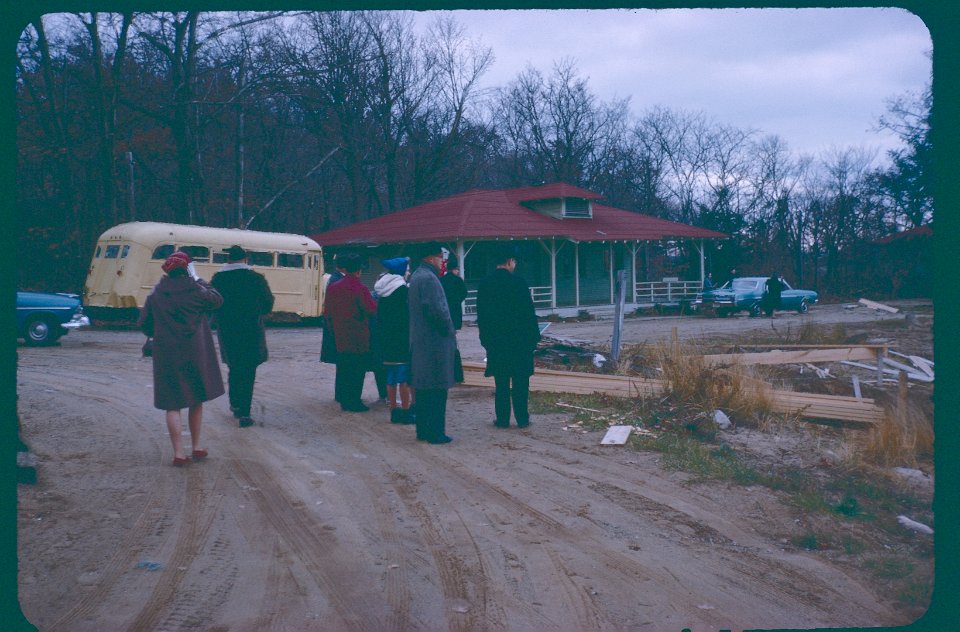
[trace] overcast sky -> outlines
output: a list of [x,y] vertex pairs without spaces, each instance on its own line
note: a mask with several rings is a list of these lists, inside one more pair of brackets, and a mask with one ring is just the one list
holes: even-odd
[[[896,145],[892,136],[872,131],[888,100],[909,91],[919,92],[930,81],[932,41],[921,19],[902,9],[835,9],[603,10],[451,11],[471,36],[493,49],[496,59],[484,82],[486,87],[506,85],[529,65],[548,75],[554,62],[566,56],[575,59],[580,75],[589,79],[589,88],[603,100],[630,96],[631,108],[636,114],[656,105],[691,111],[702,111],[714,121],[782,136],[794,152],[816,155],[832,147],[865,146],[885,150]],[[418,24],[430,22],[430,11],[417,15]]]

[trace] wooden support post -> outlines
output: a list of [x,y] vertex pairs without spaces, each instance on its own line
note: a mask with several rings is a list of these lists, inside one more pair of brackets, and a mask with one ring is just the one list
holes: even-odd
[[907,372],[900,370],[898,377],[898,403],[897,412],[898,418],[901,424],[905,424],[907,420],[907,403],[908,387]]
[[673,359],[676,361],[679,357],[679,347],[678,328],[673,325],[671,335],[671,351],[673,355]]
[[883,349],[879,348],[876,351],[877,374],[876,376],[878,388],[882,384],[883,376]]
[[862,398],[859,379],[857,375],[852,375],[852,381],[854,392],[856,399],[861,400]]
[[621,269],[617,271],[616,301],[615,306],[614,328],[611,349],[611,356],[614,363],[618,363],[620,355],[621,338],[624,316],[624,308],[626,288],[626,270]]

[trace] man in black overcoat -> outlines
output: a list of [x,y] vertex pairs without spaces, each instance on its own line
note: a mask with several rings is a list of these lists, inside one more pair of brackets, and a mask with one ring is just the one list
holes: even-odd
[[227,264],[212,277],[211,284],[223,297],[223,303],[216,315],[221,357],[228,367],[228,390],[231,409],[242,427],[252,426],[251,406],[257,367],[268,359],[263,317],[273,309],[274,297],[264,276],[251,268],[247,262],[247,254],[241,246],[233,245],[227,251]]
[[763,310],[766,316],[772,318],[774,315],[774,311],[780,307],[783,284],[779,273],[774,273],[765,283],[765,290],[761,300]]
[[477,322],[481,344],[487,352],[486,376],[495,378],[495,426],[505,428],[509,426],[511,403],[517,426],[523,428],[529,424],[528,400],[529,380],[534,371],[533,354],[540,339],[540,333],[529,288],[525,281],[514,273],[517,265],[516,253],[510,248],[498,250],[495,259],[497,266],[493,273],[480,283],[477,294]]

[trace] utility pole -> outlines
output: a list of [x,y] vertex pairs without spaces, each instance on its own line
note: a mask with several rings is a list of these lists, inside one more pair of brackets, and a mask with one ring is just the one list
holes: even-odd
[[135,199],[134,178],[134,160],[132,151],[127,151],[126,155],[128,166],[128,195],[129,199],[128,203],[130,219],[134,220],[136,217]]

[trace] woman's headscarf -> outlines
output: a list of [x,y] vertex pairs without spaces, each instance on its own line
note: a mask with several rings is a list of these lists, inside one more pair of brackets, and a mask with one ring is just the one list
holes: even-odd
[[181,269],[186,269],[188,265],[192,262],[192,258],[186,253],[182,251],[177,251],[168,257],[162,265],[162,269],[164,273],[169,273],[173,270],[183,268]]

